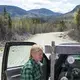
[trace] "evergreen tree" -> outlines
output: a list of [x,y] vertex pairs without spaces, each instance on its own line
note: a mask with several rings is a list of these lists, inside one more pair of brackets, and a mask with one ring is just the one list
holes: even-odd
[[78,9],[77,13],[76,13],[74,18],[76,23],[76,29],[77,31],[76,32],[78,40],[80,41],[80,9]]
[[8,16],[8,28],[11,29],[12,27],[12,20],[10,16],[10,13]]
[[60,31],[64,31],[66,28],[65,22],[64,21],[60,21],[59,29]]
[[79,9],[76,15],[76,20],[77,30],[80,31],[80,9]]

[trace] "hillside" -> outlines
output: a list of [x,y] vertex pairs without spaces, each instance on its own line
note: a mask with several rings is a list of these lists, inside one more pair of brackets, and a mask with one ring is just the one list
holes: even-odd
[[1,5],[0,6],[0,13],[2,13],[4,9],[4,6],[9,14],[10,13],[11,16],[14,17],[19,16],[20,18],[20,16],[33,17],[41,17],[52,16],[50,15],[56,16],[61,15],[61,13],[57,13],[50,10],[44,8],[38,9],[34,9],[26,11],[26,10],[20,8],[15,6]]
[[78,5],[69,13],[75,13],[79,8],[80,10],[80,5]]
[[37,15],[50,16],[57,16],[62,14],[60,13],[54,12],[45,8],[40,8],[42,9],[36,9],[30,10],[27,12],[32,13]]
[[80,5],[77,5],[76,7],[69,12],[66,13],[58,16],[57,15],[54,19],[54,16],[51,16],[49,19],[49,21],[52,21],[55,20],[53,21],[57,20],[59,21],[62,20],[66,21],[64,20],[69,21],[73,21],[71,20],[75,17],[74,16],[78,9],[80,9]]
[[4,7],[9,14],[10,12],[10,14],[12,17],[17,16],[22,16],[27,14],[27,11],[24,10],[18,7],[14,6],[2,5],[0,5],[0,12],[1,14],[4,10]]
[[80,5],[77,5],[74,9],[69,12],[64,14],[63,17],[68,17],[69,18],[74,16],[74,15],[78,10],[79,8],[80,10]]

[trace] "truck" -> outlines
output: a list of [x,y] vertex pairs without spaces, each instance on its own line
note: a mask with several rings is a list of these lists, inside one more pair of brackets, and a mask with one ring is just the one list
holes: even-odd
[[[42,68],[43,70],[43,76],[44,80],[80,80],[80,44],[78,43],[67,43],[56,45],[55,44],[54,40],[53,42],[52,40],[51,45],[44,45],[43,60],[41,61],[43,64]],[[5,45],[2,61],[2,67],[1,76],[1,80],[20,80],[21,72],[21,70],[24,64],[29,58],[30,55],[29,55],[31,47],[33,47],[31,46],[37,43],[31,42],[7,42]]]

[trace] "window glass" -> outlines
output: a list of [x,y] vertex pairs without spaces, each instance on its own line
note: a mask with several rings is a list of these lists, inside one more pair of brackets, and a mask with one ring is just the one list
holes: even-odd
[[25,62],[29,59],[31,46],[29,45],[30,46],[21,45],[23,46],[19,45],[21,46],[11,46],[9,52],[8,58],[8,62],[7,67],[9,68],[10,67],[19,66],[25,64]]

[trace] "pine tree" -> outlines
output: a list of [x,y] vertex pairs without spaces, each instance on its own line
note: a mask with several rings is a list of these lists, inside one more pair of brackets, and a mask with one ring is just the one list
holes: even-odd
[[76,15],[76,20],[77,30],[80,31],[80,9],[79,9]]
[[80,9],[78,9],[77,14],[76,12],[75,18],[77,29],[77,35],[80,42]]
[[12,20],[10,16],[10,14],[8,14],[8,28],[11,29],[12,27]]

